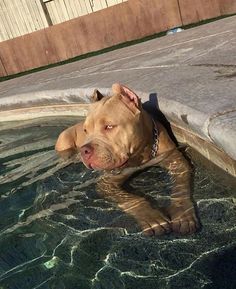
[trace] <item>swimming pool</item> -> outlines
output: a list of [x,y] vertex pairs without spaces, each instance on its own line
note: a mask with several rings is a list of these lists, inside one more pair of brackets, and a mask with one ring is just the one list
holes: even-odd
[[[161,288],[203,288],[207,289],[220,288],[236,288],[236,213],[236,190],[233,184],[224,182],[216,172],[212,173],[203,163],[196,160],[194,164],[194,195],[202,228],[198,233],[190,236],[166,235],[158,238],[142,237],[134,220],[121,211],[113,204],[103,199],[96,193],[95,186],[98,173],[87,169],[81,164],[59,159],[54,150],[54,145],[59,132],[79,120],[74,117],[55,117],[16,122],[1,123],[0,169],[0,288],[19,289],[38,288],[75,289],[102,288],[106,289]],[[170,185],[168,175],[159,168],[150,168],[131,180],[131,186],[138,192],[149,194],[149,198],[160,203],[167,202]]]

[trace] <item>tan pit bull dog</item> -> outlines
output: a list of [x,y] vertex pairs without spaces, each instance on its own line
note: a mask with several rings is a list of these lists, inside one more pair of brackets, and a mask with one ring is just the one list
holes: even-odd
[[[198,227],[198,222],[190,195],[190,176],[191,172],[190,167],[187,161],[177,149],[164,128],[159,122],[154,122],[150,115],[142,108],[142,104],[140,98],[132,91],[128,88],[119,84],[113,84],[112,88],[113,94],[111,97],[102,95],[99,91],[95,91],[93,97],[93,102],[90,106],[90,110],[84,122],[75,125],[63,131],[58,138],[55,149],[63,157],[69,157],[74,154],[79,154],[86,167],[91,169],[104,171],[98,184],[98,191],[105,197],[117,203],[118,207],[135,218],[145,235],[160,235],[172,231],[182,234],[192,233],[196,231]],[[173,187],[171,195],[171,205],[165,209],[165,213],[160,210],[154,209],[148,201],[143,197],[127,192],[123,187],[124,182],[134,173],[147,167],[156,165],[161,166],[168,170],[173,178]]]

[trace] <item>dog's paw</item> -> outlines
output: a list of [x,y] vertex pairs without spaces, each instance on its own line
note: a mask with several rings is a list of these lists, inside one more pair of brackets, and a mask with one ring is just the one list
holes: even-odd
[[199,223],[196,216],[195,217],[195,213],[190,214],[184,215],[171,219],[171,225],[173,232],[178,233],[183,235],[190,234],[191,234],[197,231],[199,227]]
[[149,204],[146,204],[139,207],[137,207],[133,210],[129,212],[136,220],[139,226],[142,230],[142,234],[148,236],[159,236],[170,232],[171,230],[170,221],[161,211],[157,209],[153,209]]
[[178,202],[178,204],[173,203],[171,206],[166,209],[167,215],[170,217],[171,221],[170,220],[171,227],[173,232],[184,235],[189,234],[191,234],[197,231],[200,227],[198,219],[196,215],[195,210],[191,201],[189,201],[185,203],[182,203],[180,207]]
[[150,219],[152,218],[144,220],[140,222],[139,223],[139,224],[142,229],[142,235],[147,236],[160,236],[164,234],[170,233],[171,229],[171,227],[169,221],[168,219],[168,221],[164,219]]

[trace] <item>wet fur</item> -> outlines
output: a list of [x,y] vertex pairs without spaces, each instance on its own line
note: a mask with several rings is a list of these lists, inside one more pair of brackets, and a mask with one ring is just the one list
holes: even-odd
[[[191,198],[191,189],[190,185],[191,177],[191,169],[189,164],[170,137],[161,123],[155,122],[159,132],[159,139],[157,156],[150,160],[150,152],[152,148],[153,141],[152,136],[152,120],[150,116],[142,107],[141,101],[135,93],[128,88],[114,83],[113,88],[114,95],[111,98],[103,97],[101,93],[96,90],[93,96],[94,104],[91,104],[91,110],[85,121],[69,128],[61,133],[56,144],[56,150],[62,157],[67,158],[82,151],[82,159],[85,165],[89,166],[90,157],[94,166],[105,168],[104,173],[101,177],[97,185],[98,192],[105,198],[109,199],[128,214],[134,217],[145,235],[159,235],[173,231],[177,233],[184,234],[192,233],[196,231],[199,225]],[[171,205],[163,211],[153,208],[150,202],[143,197],[136,195],[125,190],[123,186],[124,182],[134,173],[147,167],[157,165],[161,166],[167,170],[173,179],[173,186],[171,196]],[[97,124],[105,117],[112,120],[119,121],[119,116],[114,116],[114,111],[111,111],[113,106],[119,108],[119,114],[126,118],[130,125],[116,128],[118,131],[115,137],[108,137]],[[122,163],[122,157],[117,154],[121,145],[120,151],[130,149],[129,153],[130,155],[126,167],[119,168],[119,164]],[[93,149],[93,153],[87,160],[83,150],[86,146]],[[108,150],[113,153],[110,160],[105,160],[108,155]],[[114,167],[109,167],[108,163],[112,163]],[[136,131],[131,133],[131,128]],[[122,141],[127,143],[122,145]],[[122,132],[121,129],[126,130]]]

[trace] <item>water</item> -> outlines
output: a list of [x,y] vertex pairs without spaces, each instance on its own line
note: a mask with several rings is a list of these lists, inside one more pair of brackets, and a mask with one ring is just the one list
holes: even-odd
[[[152,289],[193,288],[218,289],[236,288],[236,213],[236,191],[234,186],[225,186],[218,176],[213,174],[199,163],[195,163],[194,196],[202,226],[201,232],[190,236],[166,235],[158,238],[142,237],[134,220],[117,209],[115,205],[103,199],[96,193],[95,186],[97,173],[88,170],[80,163],[66,163],[59,159],[53,150],[58,133],[76,121],[72,118],[49,119],[1,124],[0,141],[0,289],[30,289],[34,288],[47,289],[96,289]],[[138,191],[146,192],[150,198],[167,199],[169,190],[168,175],[159,168],[151,168],[131,181],[131,185]]]

